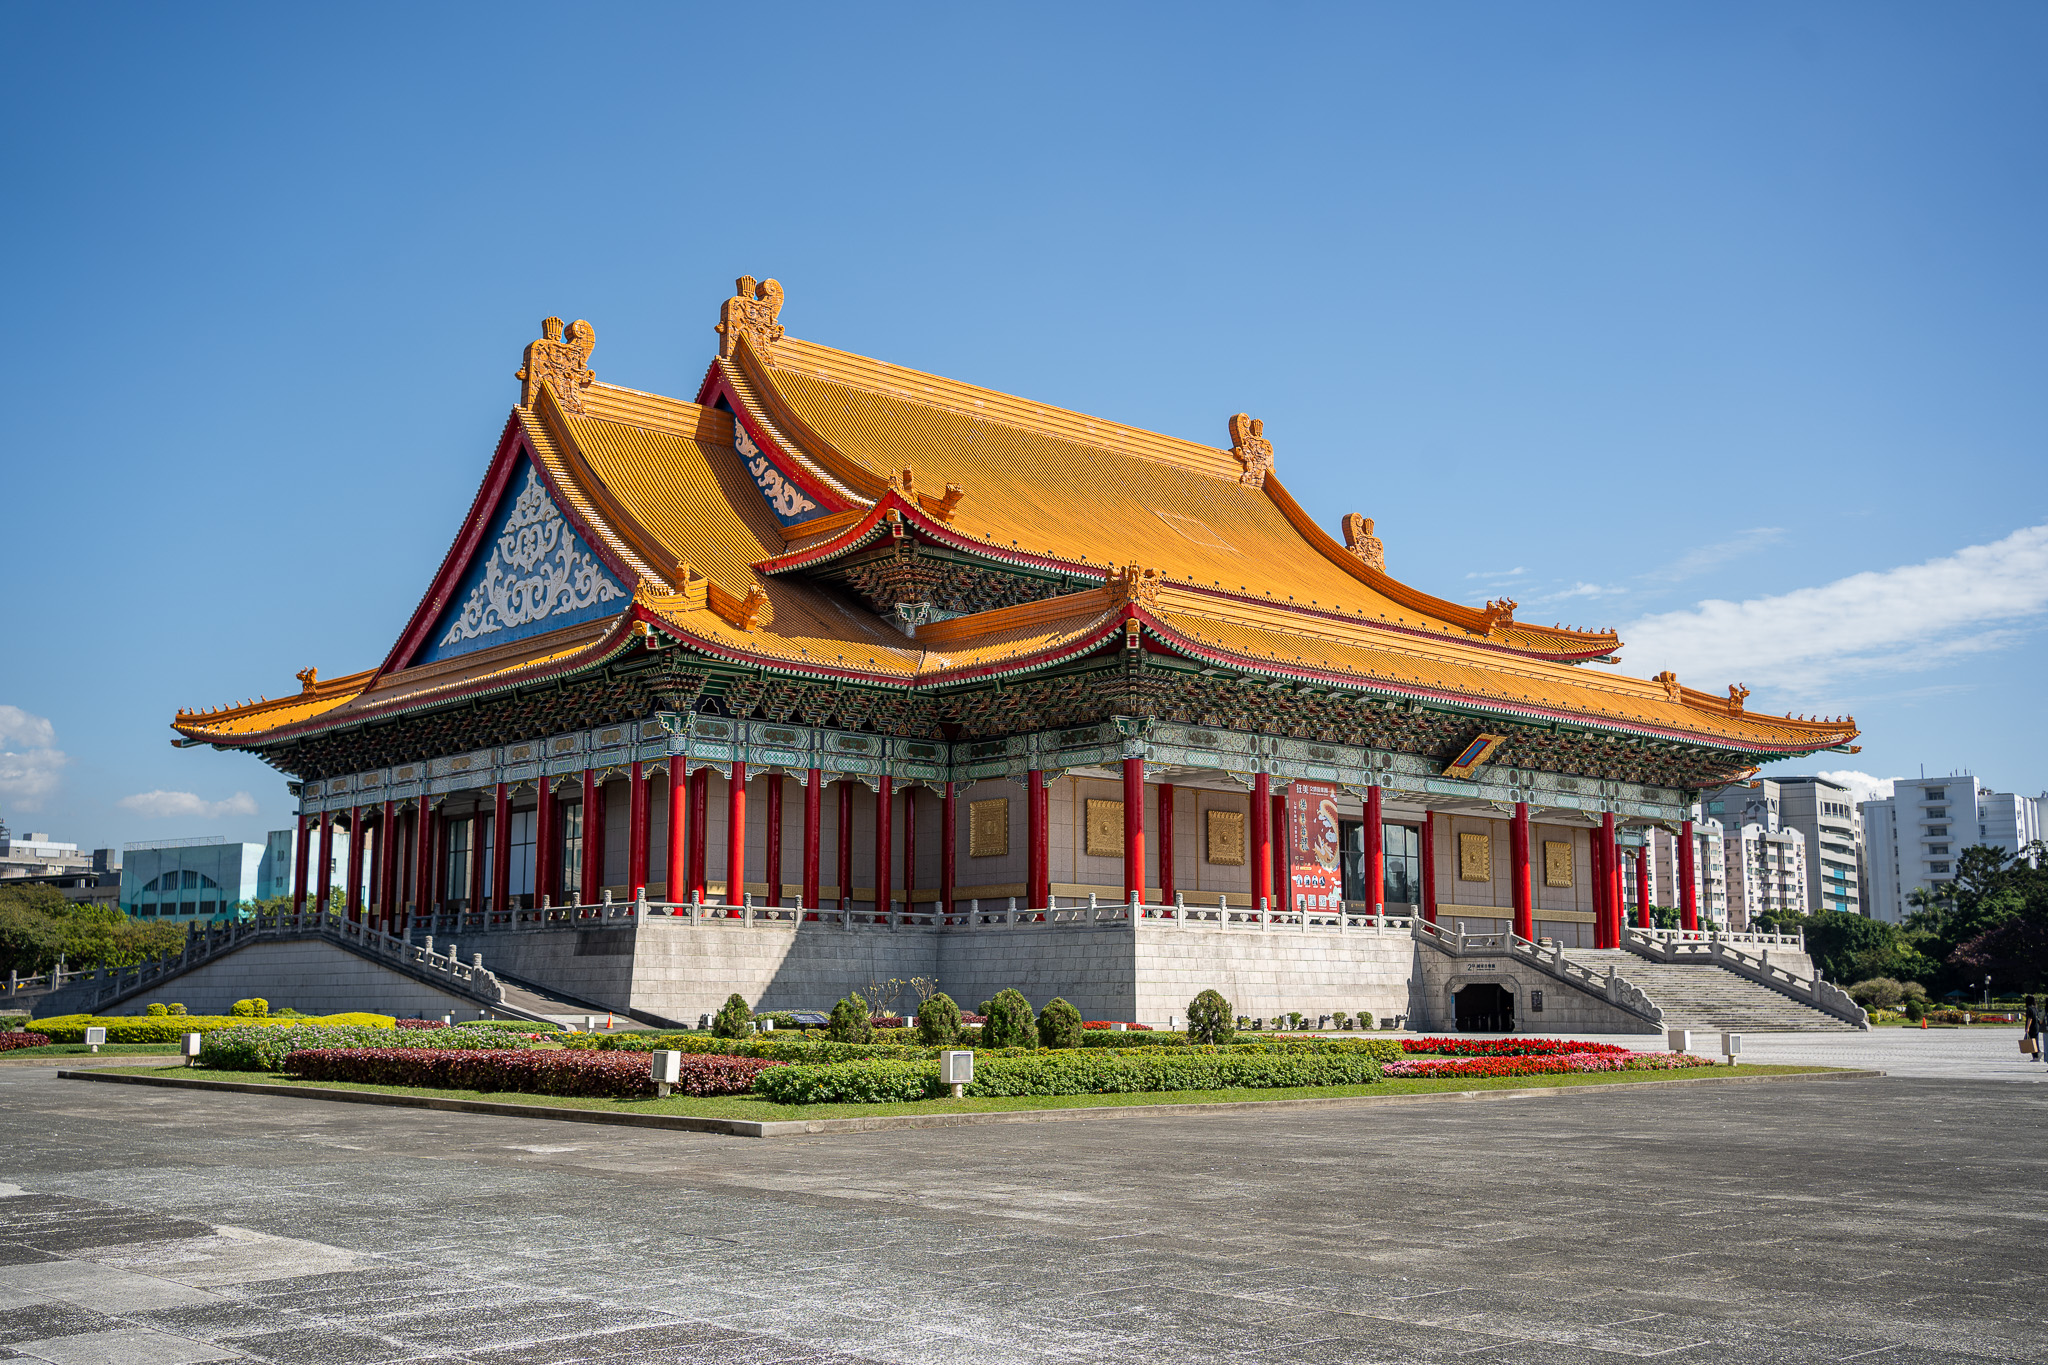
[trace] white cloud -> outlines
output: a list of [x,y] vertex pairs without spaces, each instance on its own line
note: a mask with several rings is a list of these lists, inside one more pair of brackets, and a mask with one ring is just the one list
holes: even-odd
[[1852,792],[1851,800],[1855,803],[1892,797],[1897,778],[1880,778],[1858,770],[1819,771],[1816,776],[1847,788]]
[[1728,540],[1693,549],[1669,565],[1644,576],[1650,580],[1664,582],[1678,582],[1711,570],[1762,547],[1783,540],[1787,534],[1782,527],[1758,527],[1743,531]]
[[58,771],[70,761],[67,755],[56,747],[55,728],[48,719],[31,714],[15,706],[0,704],[0,801],[25,812],[39,809],[43,799],[58,786]]
[[257,813],[256,801],[247,793],[239,791],[221,801],[209,802],[190,792],[156,790],[121,798],[117,804],[149,818],[192,817],[212,819],[227,815],[253,815]]
[[1482,571],[1468,572],[1465,576],[1466,580],[1482,579],[1495,580],[1524,575],[1527,571],[1524,566],[1518,566],[1512,569],[1504,571]]
[[1624,588],[1578,582],[1571,588],[1546,596],[1543,601],[1559,601],[1578,598],[1596,598],[1615,595],[1625,592]]
[[1820,586],[1742,602],[1708,600],[1690,609],[1645,616],[1622,630],[1630,672],[1640,676],[1671,668],[1686,685],[1717,692],[1733,681],[1810,697],[1828,694],[1847,676],[1917,671],[1961,657],[2002,648],[2020,638],[2048,607],[2048,524],[2022,529],[1999,541],[1919,564],[1857,574]]

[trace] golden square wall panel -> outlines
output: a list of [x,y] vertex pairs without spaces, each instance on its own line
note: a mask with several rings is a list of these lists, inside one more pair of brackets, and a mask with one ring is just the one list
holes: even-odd
[[1211,810],[1206,813],[1206,860],[1209,864],[1238,866],[1245,864],[1245,814],[1237,811]]
[[1573,886],[1573,850],[1570,842],[1556,841],[1544,841],[1544,883],[1545,887],[1566,888]]
[[1124,801],[1090,799],[1085,802],[1085,852],[1088,856],[1121,857],[1124,851],[1123,837]]
[[969,857],[1003,856],[1009,854],[1009,834],[1010,830],[1009,797],[1000,797],[969,802]]
[[1491,880],[1490,835],[1474,833],[1460,833],[1458,837],[1459,853],[1459,877],[1461,881],[1485,882]]

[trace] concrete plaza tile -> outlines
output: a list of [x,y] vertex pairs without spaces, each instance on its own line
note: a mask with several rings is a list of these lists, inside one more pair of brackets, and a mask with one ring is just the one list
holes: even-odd
[[240,1358],[239,1353],[228,1348],[140,1328],[122,1329],[18,1344],[17,1349],[31,1357],[39,1357],[56,1365],[185,1365]]
[[212,1341],[231,1335],[284,1330],[305,1324],[304,1318],[230,1300],[126,1313],[126,1317],[143,1325],[174,1334]]
[[76,1334],[109,1330],[123,1325],[114,1319],[94,1311],[63,1303],[46,1303],[0,1310],[0,1345]]
[[44,1252],[21,1243],[9,1242],[0,1242],[0,1266],[35,1263],[60,1259],[55,1253]]
[[219,1344],[273,1365],[373,1365],[415,1357],[424,1353],[372,1333],[327,1326],[308,1326],[264,1333],[239,1335],[219,1339]]
[[0,1288],[116,1313],[216,1301],[218,1297],[207,1291],[151,1276],[105,1267],[89,1262],[63,1260],[52,1262],[0,1267]]
[[339,1248],[295,1238],[279,1237],[236,1227],[220,1227],[208,1235],[134,1247],[104,1247],[74,1254],[110,1265],[133,1269],[196,1286],[239,1285],[335,1273],[353,1269],[365,1258]]

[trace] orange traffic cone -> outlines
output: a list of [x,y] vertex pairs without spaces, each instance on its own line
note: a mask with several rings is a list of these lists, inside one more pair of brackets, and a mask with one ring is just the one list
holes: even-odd
[[1928,1027],[1927,1021],[1924,1017],[1920,1022],[1920,1026],[1922,1030],[1926,1030]]

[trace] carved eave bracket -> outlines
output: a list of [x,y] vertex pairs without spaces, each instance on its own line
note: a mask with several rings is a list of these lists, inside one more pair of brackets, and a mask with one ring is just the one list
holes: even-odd
[[584,410],[582,392],[596,379],[587,362],[594,348],[594,327],[582,319],[565,326],[559,317],[549,317],[542,322],[543,336],[527,345],[523,366],[514,375],[523,382],[521,407],[532,408],[543,383],[549,385],[563,411],[580,415]]
[[742,276],[735,283],[736,294],[722,304],[720,321],[714,329],[720,336],[720,358],[731,359],[741,336],[747,337],[757,355],[765,359],[772,355],[772,346],[786,334],[778,319],[785,293],[778,281],[771,279],[758,282],[751,276]]
[[1262,489],[1266,478],[1274,466],[1274,450],[1272,444],[1263,434],[1263,421],[1242,413],[1231,416],[1228,426],[1232,440],[1231,453],[1243,466],[1239,482],[1248,487]]

